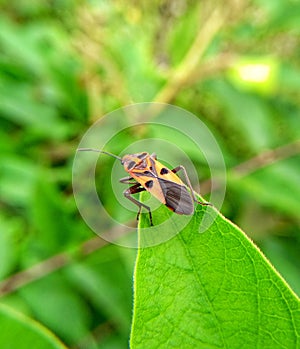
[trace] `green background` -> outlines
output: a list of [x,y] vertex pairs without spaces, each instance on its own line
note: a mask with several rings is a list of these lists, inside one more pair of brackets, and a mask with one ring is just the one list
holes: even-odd
[[[300,1],[267,0],[247,1],[146,1],[12,1],[1,1],[0,32],[0,256],[1,302],[39,322],[55,334],[66,346],[74,348],[127,348],[132,314],[133,272],[136,250],[117,247],[97,239],[79,215],[73,196],[71,182],[73,157],[78,144],[85,131],[100,117],[117,108],[132,103],[154,101],[174,104],[194,113],[210,128],[222,149],[227,169],[227,192],[221,212],[239,226],[254,240],[296,293],[300,294],[299,252],[300,248],[299,222],[300,120],[299,100],[300,74],[299,57]],[[98,188],[105,193],[105,202],[112,215],[125,222],[136,217],[132,212],[120,209],[105,182]],[[198,171],[203,195],[208,193],[209,168],[191,153],[190,157]],[[109,175],[112,162],[108,161],[102,172]],[[125,135],[119,145],[121,149],[132,135]],[[134,139],[143,138],[138,132]]]

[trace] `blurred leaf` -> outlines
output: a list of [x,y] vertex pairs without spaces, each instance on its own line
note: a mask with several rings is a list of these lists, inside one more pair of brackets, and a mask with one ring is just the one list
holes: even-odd
[[[284,347],[296,347],[299,340],[298,328],[300,323],[300,303],[296,296],[260,252],[236,225],[235,226],[218,213],[212,225],[203,233],[199,233],[199,227],[204,223],[203,216],[206,209],[211,217],[214,208],[198,206],[194,216],[185,228],[174,237],[157,246],[139,249],[135,273],[135,290],[134,313],[131,337],[131,348],[160,347],[209,348],[246,348],[261,347],[265,348]],[[176,225],[168,222],[163,228],[154,226],[155,231],[163,236],[171,229],[176,229]],[[168,217],[166,208],[162,207],[155,215],[155,225]],[[149,227],[149,221],[146,215],[142,215],[140,227]],[[140,241],[147,237],[140,236]]]
[[1,260],[0,267],[0,279],[6,276],[12,271],[13,271],[16,266],[17,262],[17,254],[18,250],[17,239],[17,235],[22,227],[23,229],[21,222],[19,218],[11,218],[9,219],[0,214],[0,262]]
[[58,274],[54,274],[38,280],[22,289],[21,292],[22,297],[25,299],[36,319],[44,324],[66,341],[74,344],[83,337],[87,335],[89,323],[90,323],[90,315],[87,307],[83,299],[73,291],[71,286],[66,283],[64,278]]
[[2,305],[0,307],[0,324],[1,328],[0,337],[0,346],[3,348],[11,348],[26,349],[30,348],[39,349],[62,349],[66,348],[55,336],[42,326],[29,318],[19,313],[18,313],[6,306]]
[[268,207],[271,207],[285,213],[295,217],[299,217],[299,206],[300,188],[298,184],[299,182],[299,160],[297,156],[295,159],[291,159],[275,163],[252,174],[241,179],[232,181],[232,179],[229,175],[229,184],[234,186],[233,190],[237,190],[246,193],[252,200]]
[[35,92],[31,86],[23,84],[19,84],[18,89],[15,88],[15,84],[4,80],[0,86],[1,99],[0,106],[0,112],[9,120],[18,125],[27,127],[36,132],[48,137],[60,139],[66,134],[67,130],[66,125],[58,119],[58,114],[56,109],[41,102],[35,97]]
[[[219,165],[219,154],[214,153],[211,148],[211,140],[214,136],[208,133],[205,129],[201,129],[201,125],[202,121],[190,117],[188,126],[191,130],[190,134],[186,134],[186,119],[180,115],[174,115],[176,118],[176,127],[172,128],[162,125],[149,125],[149,137],[152,136],[153,138],[150,143],[152,147],[149,151],[151,154],[153,151],[157,153],[158,157],[166,160],[175,158],[180,159],[184,155],[194,159],[203,165],[207,163],[208,159],[212,164]],[[174,145],[178,145],[178,154],[174,153]],[[162,148],[161,144],[162,140],[167,143]]]
[[[91,256],[84,263],[71,265],[68,269],[68,274],[70,279],[93,306],[106,315],[111,323],[115,324],[119,330],[127,335],[131,318],[131,289],[132,275],[134,259],[127,256],[127,263],[132,266],[128,269],[128,265],[125,267],[122,256],[120,256],[119,248],[111,245],[101,249],[96,255]],[[133,249],[129,255],[136,254]]]
[[286,3],[285,1],[282,1],[278,2],[276,11],[273,12],[271,21],[267,24],[273,28],[277,31],[287,30],[293,30],[295,34],[296,33],[299,32],[299,19],[300,15],[299,6],[299,2],[296,1],[295,3],[291,2]]
[[[194,3],[191,7],[187,8],[180,13],[178,13],[178,17],[174,16],[173,18],[169,19],[169,28],[170,32],[163,32],[159,34],[168,41],[169,51],[170,56],[172,65],[177,66],[185,56],[194,40],[199,26],[200,14],[199,3]],[[160,30],[165,30],[163,26]],[[167,19],[162,19],[165,21]]]
[[[30,202],[31,223],[33,228],[36,230],[36,235],[30,244],[37,247],[37,250],[46,249],[42,255],[46,252],[46,255],[50,255],[63,249],[72,242],[72,236],[75,230],[75,227],[68,211],[62,195],[57,190],[53,184],[47,180],[46,175],[42,172],[40,172],[34,187],[32,198]],[[78,241],[78,237],[74,235],[74,241]]]
[[295,140],[300,139],[300,126],[299,128],[300,112],[299,107],[291,101],[287,100],[281,100],[275,99],[271,101],[273,105],[275,115],[278,114],[278,130],[280,133],[281,140],[287,143]]
[[216,81],[210,81],[210,86],[218,99],[227,110],[227,118],[242,134],[243,142],[249,145],[253,150],[258,151],[262,148],[274,145],[276,133],[274,129],[274,125],[272,122],[272,115],[268,105],[261,99],[257,96],[243,94],[233,88],[227,83],[221,80]]
[[38,166],[32,161],[22,157],[18,157],[14,155],[5,155],[0,157],[0,164],[1,168],[0,179],[0,196],[1,200],[5,202],[9,205],[21,206],[26,207],[29,201],[33,191],[34,183],[36,179],[36,174],[38,170]]
[[21,29],[6,17],[1,16],[0,33],[0,43],[5,55],[14,57],[14,63],[17,61],[21,63],[21,66],[25,68],[26,70],[30,69],[30,72],[36,75],[42,73],[44,69],[44,63],[43,58],[37,51],[34,46],[34,42],[31,37],[28,33],[28,26],[25,26]]
[[280,81],[281,87],[280,91],[286,93],[286,92],[290,93],[294,91],[298,94],[300,86],[300,81],[296,78],[299,76],[300,72],[297,66],[293,65],[290,63],[284,63],[286,64],[282,64],[280,71]]
[[[86,117],[87,107],[86,95],[82,88],[80,75],[82,70],[81,65],[74,58],[66,35],[57,24],[50,22],[46,24],[33,22],[25,27],[19,27],[5,19],[0,29],[0,46],[2,45],[5,53],[0,60],[2,67],[3,81],[0,85],[1,97],[0,110],[9,120],[28,127],[40,132],[44,135],[52,138],[61,139],[74,132],[74,129],[68,127],[64,119],[59,118],[60,109],[63,105],[67,112],[72,114],[82,120]],[[17,81],[11,78],[12,74],[23,79],[18,81],[18,89],[15,88]]]
[[101,349],[109,349],[124,348],[124,349],[128,348],[128,339],[127,337],[124,341],[124,338],[119,336],[114,335],[112,336],[106,337],[102,342],[101,340],[101,344],[99,344],[98,348]]
[[118,65],[118,74],[115,78],[124,79],[121,83],[114,82],[127,90],[123,92],[127,94],[136,102],[150,100],[154,97],[158,90],[162,86],[163,80],[156,72],[156,68],[153,64],[151,53],[153,52],[149,51],[149,41],[140,30],[140,26],[130,27],[121,37],[118,31],[112,32],[110,36],[110,45],[107,47],[109,55]]

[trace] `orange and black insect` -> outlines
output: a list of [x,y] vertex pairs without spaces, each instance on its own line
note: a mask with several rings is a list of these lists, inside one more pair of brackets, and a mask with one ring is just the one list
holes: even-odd
[[[171,210],[178,214],[187,215],[193,214],[194,210],[194,202],[204,205],[212,205],[209,203],[204,203],[197,200],[185,168],[181,165],[171,170],[158,161],[156,154],[150,154],[146,152],[124,155],[122,158],[108,152],[90,148],[79,148],[78,151],[92,151],[106,154],[119,160],[124,167],[124,169],[130,176],[120,179],[120,182],[126,184],[133,184],[123,192],[124,196],[138,206],[139,210],[138,209],[137,220],[141,212],[142,207],[148,210],[151,225],[153,225],[152,216],[150,207],[131,196],[146,190],[150,193]],[[186,184],[175,174],[182,169],[186,182]]]

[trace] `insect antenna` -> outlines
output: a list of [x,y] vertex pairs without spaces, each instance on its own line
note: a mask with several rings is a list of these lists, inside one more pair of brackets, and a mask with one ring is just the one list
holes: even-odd
[[117,159],[120,161],[122,160],[122,158],[118,156],[108,152],[99,150],[98,149],[90,148],[78,148],[77,151],[89,151],[101,153],[108,155]]

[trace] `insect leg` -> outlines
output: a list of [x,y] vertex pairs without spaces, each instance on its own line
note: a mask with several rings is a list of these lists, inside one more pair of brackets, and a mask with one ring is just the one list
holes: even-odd
[[143,207],[148,210],[149,214],[150,222],[151,226],[153,226],[151,210],[150,211],[150,207],[137,200],[130,195],[135,194],[146,190],[145,188],[141,187],[139,183],[138,183],[130,187],[123,192],[124,196],[138,206],[139,208],[137,216],[137,220],[138,220],[141,212],[142,207]]
[[171,171],[174,173],[176,173],[180,171],[181,170],[183,171],[187,185],[189,188],[191,192],[192,197],[194,201],[204,206],[208,206],[206,205],[212,206],[212,204],[207,202],[200,202],[196,197],[193,189],[189,178],[186,170],[184,166],[180,165],[178,166]]
[[122,183],[127,184],[135,184],[136,182],[136,180],[132,177],[125,177],[123,179],[122,177],[119,181]]

